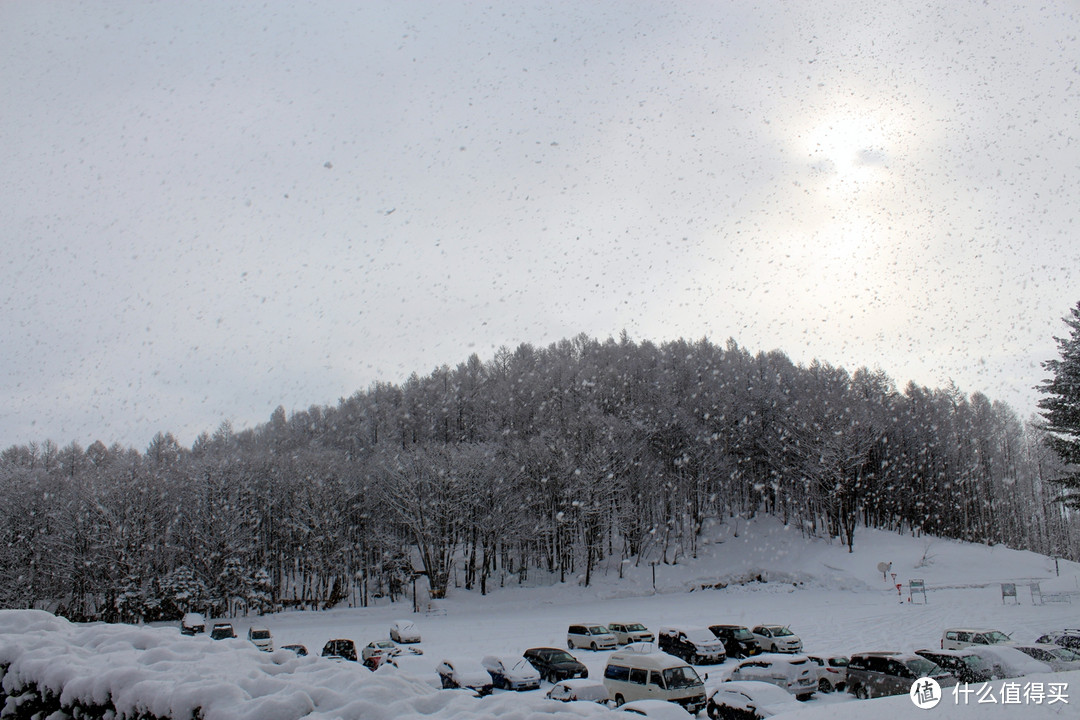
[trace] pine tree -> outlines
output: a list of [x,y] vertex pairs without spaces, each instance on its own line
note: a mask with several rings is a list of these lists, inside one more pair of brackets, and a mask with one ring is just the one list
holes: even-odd
[[1080,302],[1063,321],[1071,328],[1071,335],[1066,338],[1055,337],[1060,353],[1060,359],[1048,360],[1042,366],[1054,376],[1044,382],[1036,388],[1046,395],[1037,403],[1046,422],[1046,442],[1060,457],[1065,467],[1065,474],[1056,480],[1068,491],[1064,501],[1071,507],[1080,508]]

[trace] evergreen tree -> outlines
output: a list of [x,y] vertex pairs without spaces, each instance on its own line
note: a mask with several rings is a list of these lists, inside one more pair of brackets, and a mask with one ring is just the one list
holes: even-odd
[[1068,338],[1055,337],[1060,353],[1060,359],[1048,360],[1042,366],[1054,376],[1036,388],[1046,396],[1037,403],[1046,422],[1046,443],[1058,454],[1065,466],[1065,473],[1055,480],[1066,488],[1065,502],[1072,507],[1080,509],[1080,302],[1070,312],[1071,316],[1062,318],[1072,331]]

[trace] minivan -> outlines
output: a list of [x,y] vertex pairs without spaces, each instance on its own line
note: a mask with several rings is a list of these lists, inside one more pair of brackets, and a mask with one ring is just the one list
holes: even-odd
[[930,660],[912,653],[887,652],[866,652],[852,655],[848,665],[847,684],[848,692],[860,699],[866,699],[885,696],[907,694],[916,680],[925,677],[930,677],[943,687],[957,685],[956,678]]
[[605,666],[603,682],[617,705],[636,700],[653,699],[676,702],[693,715],[706,706],[705,688],[703,682],[694,669],[682,660],[662,652],[639,652],[624,649],[613,653]]
[[976,645],[990,645],[1010,643],[1011,637],[997,630],[982,628],[952,628],[944,631],[940,644],[941,649],[950,650],[957,650]]
[[691,664],[720,663],[726,661],[726,653],[723,642],[717,638],[711,631],[705,628],[689,627],[661,627],[658,636],[660,650],[680,658]]
[[599,650],[615,649],[617,645],[616,637],[604,625],[592,623],[570,625],[567,634],[567,645],[568,649],[587,648],[594,651]]

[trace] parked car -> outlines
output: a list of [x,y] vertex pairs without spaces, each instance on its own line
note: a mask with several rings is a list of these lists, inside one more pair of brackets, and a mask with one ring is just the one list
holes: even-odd
[[1080,654],[1051,643],[1036,644],[1018,644],[1012,646],[1036,660],[1048,664],[1054,672],[1080,670]]
[[637,642],[654,642],[654,635],[643,624],[636,622],[618,622],[607,624],[609,630],[616,638],[618,645],[624,645]]
[[611,654],[605,667],[603,683],[618,706],[627,701],[657,700],[675,703],[696,714],[706,705],[706,695],[703,683],[695,670],[683,660],[663,652],[641,652],[646,648],[652,648],[651,644],[642,643],[629,645],[623,649]]
[[1052,643],[1066,648],[1072,650],[1080,652],[1080,629],[1065,629],[1046,633],[1036,639],[1036,643]]
[[990,665],[992,673],[995,679],[1020,677],[1029,674],[1053,672],[1050,666],[1029,656],[1012,646],[1003,644],[969,646],[969,650],[982,658]]
[[182,615],[180,631],[183,635],[193,635],[205,632],[206,622],[204,618],[200,613],[193,612],[189,612]]
[[1002,644],[1011,642],[1010,636],[997,630],[984,628],[952,628],[944,631],[940,644],[941,649],[960,649],[974,645],[987,645]]
[[653,720],[686,720],[694,716],[676,703],[662,700],[650,699],[645,699],[626,703],[619,707],[619,710],[636,716],[649,718]]
[[436,671],[439,676],[444,689],[455,688],[470,689],[482,696],[490,694],[493,688],[492,678],[485,669],[478,661],[467,658],[443,659],[436,667]]
[[357,653],[354,641],[347,639],[334,639],[328,641],[324,646],[321,653],[322,657],[329,658],[335,660],[341,660],[355,662],[357,661]]
[[215,640],[236,638],[237,636],[232,623],[215,623],[212,627],[210,634],[210,637]]
[[761,649],[757,641],[749,629],[740,625],[729,625],[719,624],[709,626],[709,630],[719,639],[723,642],[727,656],[733,658],[743,658],[759,654]]
[[378,640],[367,643],[361,651],[361,660],[366,664],[376,658],[385,659],[383,658],[394,657],[401,654],[401,649],[394,642],[387,640]]
[[930,660],[916,654],[893,652],[869,652],[852,655],[849,662],[847,681],[848,692],[860,699],[864,699],[908,693],[915,680],[925,677],[931,677],[943,687],[957,685],[956,678]]
[[817,666],[817,687],[820,692],[827,693],[836,690],[843,690],[846,684],[847,670],[849,659],[846,655],[807,655],[808,659]]
[[559,681],[547,692],[546,697],[550,699],[566,702],[577,701],[589,701],[606,704],[609,699],[608,691],[602,682],[585,678],[576,678]]
[[529,661],[522,657],[510,657],[486,656],[481,660],[481,664],[490,675],[494,688],[502,688],[519,691],[537,689],[540,685],[540,673]]
[[762,653],[764,654],[742,660],[735,666],[730,675],[731,681],[759,681],[773,684],[804,700],[810,698],[816,690],[818,685],[817,666],[804,655],[791,655],[775,653]]
[[298,656],[302,657],[308,655],[308,651],[305,645],[301,644],[288,644],[281,646],[281,649],[291,651]]
[[722,683],[709,698],[706,709],[708,716],[714,720],[758,720],[791,711],[802,707],[792,694],[770,683],[755,681],[732,681]]
[[993,670],[991,665],[984,659],[969,649],[969,648],[958,650],[923,649],[914,651],[919,655],[935,663],[964,683],[982,683],[993,679]]
[[268,628],[261,626],[254,626],[249,628],[247,634],[248,640],[256,646],[260,650],[269,652],[273,650],[273,641],[271,633]]
[[585,648],[593,650],[606,650],[616,648],[618,644],[615,636],[604,625],[593,623],[569,625],[567,633],[567,645],[568,649]]
[[421,642],[421,636],[419,631],[414,623],[408,620],[396,620],[391,624],[389,634],[391,640],[401,644],[417,643]]
[[786,626],[782,625],[760,625],[753,628],[752,633],[762,652],[773,652],[798,653],[803,651],[803,645],[801,639]]
[[693,665],[712,663],[723,663],[726,659],[726,654],[723,643],[707,628],[689,627],[661,627],[658,636],[660,650],[680,658]]
[[588,677],[588,669],[567,651],[557,648],[540,647],[527,649],[522,656],[532,664],[545,680],[554,683],[567,679]]

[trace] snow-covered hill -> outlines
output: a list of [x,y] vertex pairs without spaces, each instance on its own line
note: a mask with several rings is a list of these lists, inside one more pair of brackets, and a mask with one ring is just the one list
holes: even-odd
[[[626,564],[622,580],[612,567],[595,574],[591,588],[575,582],[548,584],[533,576],[534,587],[497,587],[486,596],[456,588],[434,613],[413,616],[422,631],[424,655],[403,655],[398,665],[373,673],[353,664],[338,664],[315,657],[327,639],[345,637],[362,644],[386,636],[391,619],[411,614],[411,601],[369,608],[340,608],[325,612],[287,612],[257,619],[272,628],[276,644],[304,643],[314,656],[297,659],[288,650],[262,654],[244,642],[181,637],[175,626],[143,627],[71,624],[40,612],[0,612],[0,666],[10,666],[2,682],[7,691],[29,681],[70,700],[76,698],[131,714],[137,710],[185,718],[197,706],[205,718],[279,720],[298,718],[540,718],[589,716],[606,712],[596,706],[562,707],[542,698],[544,690],[518,694],[500,692],[481,700],[438,689],[434,667],[445,656],[519,655],[527,646],[564,646],[566,626],[575,621],[638,620],[648,625],[776,622],[789,624],[803,639],[808,653],[937,647],[943,628],[952,625],[991,626],[1028,641],[1046,629],[1079,625],[1077,611],[1080,565],[1013,550],[861,530],[852,554],[842,545],[808,537],[769,519],[750,523],[717,527],[695,557],[656,567],[656,589],[651,566]],[[836,693],[810,700],[791,717],[866,717],[866,702],[874,703],[874,716],[923,717],[906,697],[862,702]],[[946,701],[935,710],[941,717],[1040,717],[1073,716],[1080,701],[1080,672],[1040,680],[1071,683],[1070,704],[959,708]],[[906,582],[922,578],[928,587],[926,604],[908,603]],[[601,677],[607,654],[576,651],[594,677]],[[723,680],[730,664],[699,668],[711,686]],[[1044,594],[1058,593],[1055,603],[1033,604],[1030,582],[1039,582]],[[1001,582],[1019,583],[1019,603],[1002,603]],[[876,568],[889,561],[903,592]],[[254,618],[234,620],[241,636]]]

